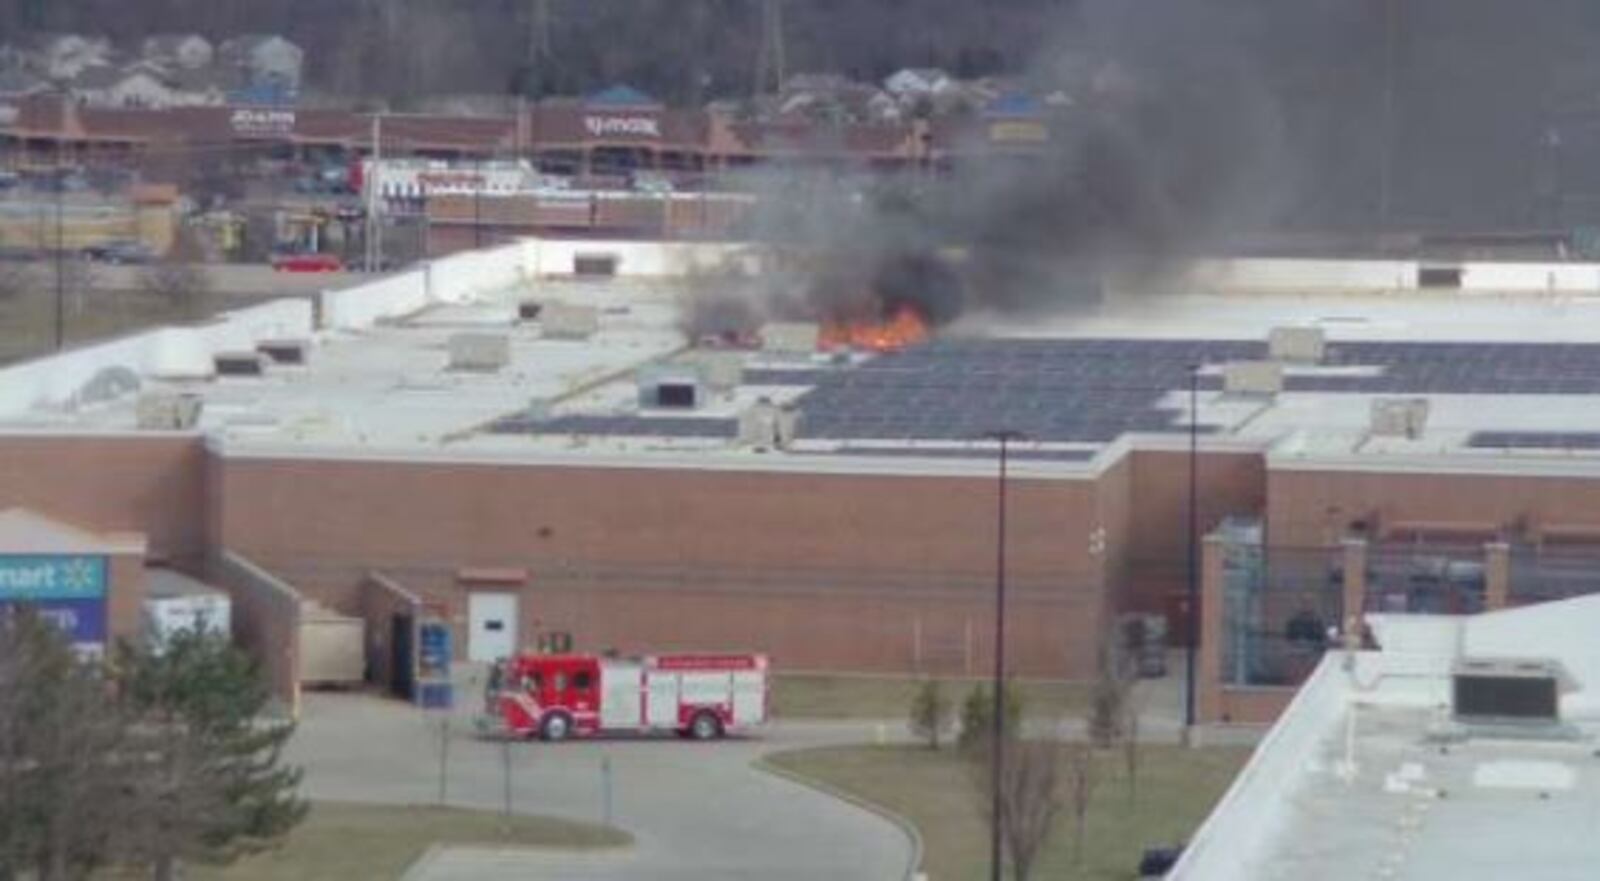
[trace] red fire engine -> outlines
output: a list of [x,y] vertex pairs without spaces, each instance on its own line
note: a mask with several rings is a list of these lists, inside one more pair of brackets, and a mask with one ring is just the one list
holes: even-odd
[[706,741],[765,723],[768,706],[768,658],[755,654],[681,654],[618,658],[570,654],[529,654],[501,660],[490,671],[482,728],[486,730],[556,742],[576,734],[672,732]]

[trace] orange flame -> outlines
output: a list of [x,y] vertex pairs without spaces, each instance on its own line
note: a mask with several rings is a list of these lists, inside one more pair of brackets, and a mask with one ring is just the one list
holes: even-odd
[[883,353],[899,351],[926,340],[931,332],[928,323],[914,307],[903,305],[891,317],[877,321],[830,321],[820,328],[818,348],[825,351],[849,348]]

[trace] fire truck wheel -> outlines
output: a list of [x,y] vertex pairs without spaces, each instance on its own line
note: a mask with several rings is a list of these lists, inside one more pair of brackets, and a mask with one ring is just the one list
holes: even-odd
[[710,740],[720,737],[723,732],[721,723],[712,712],[700,712],[694,716],[690,728],[690,735],[697,740]]
[[542,739],[548,742],[556,742],[564,740],[568,737],[571,731],[571,719],[564,713],[557,712],[546,716],[541,725],[540,732]]

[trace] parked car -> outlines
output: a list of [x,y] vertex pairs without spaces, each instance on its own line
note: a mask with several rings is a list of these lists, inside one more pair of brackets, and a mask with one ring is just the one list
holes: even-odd
[[115,265],[139,265],[153,262],[156,256],[154,250],[144,243],[136,240],[113,240],[90,245],[82,249],[82,255],[91,261]]
[[286,272],[338,272],[344,269],[342,262],[337,255],[324,253],[277,253],[272,256],[271,265],[275,271]]

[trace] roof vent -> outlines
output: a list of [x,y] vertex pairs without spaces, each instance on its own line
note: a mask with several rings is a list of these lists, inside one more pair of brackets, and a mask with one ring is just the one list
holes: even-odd
[[1414,440],[1421,437],[1425,431],[1431,403],[1425,398],[1376,398],[1371,401],[1369,430],[1372,435],[1378,437],[1401,437]]
[[485,372],[495,372],[506,366],[510,359],[509,338],[503,334],[475,333],[457,333],[448,339],[449,368],[453,370]]
[[603,277],[611,277],[617,275],[620,259],[618,255],[611,253],[576,253],[573,258],[573,273],[578,276]]
[[215,372],[218,376],[241,377],[259,377],[264,373],[265,363],[261,354],[255,351],[235,351],[233,352],[218,352],[213,357]]
[[202,408],[201,397],[195,394],[152,392],[140,396],[135,406],[137,425],[140,430],[171,431],[192,429],[197,425]]
[[265,340],[257,344],[257,351],[268,358],[274,365],[304,365],[307,361],[309,343],[305,340]]
[[1223,366],[1224,393],[1232,395],[1259,396],[1272,397],[1283,390],[1283,367],[1280,363],[1269,361],[1254,361],[1250,362],[1233,362]]
[[534,321],[539,318],[543,308],[543,304],[538,301],[530,300],[524,300],[519,302],[518,307],[518,319],[521,321]]
[[1269,355],[1272,360],[1281,362],[1299,364],[1316,364],[1322,362],[1325,352],[1325,334],[1322,328],[1285,326],[1272,328],[1269,333]]
[[760,332],[763,350],[772,354],[809,356],[815,353],[818,348],[820,329],[818,324],[807,322],[772,322],[763,326]]
[[595,335],[599,329],[599,310],[593,306],[558,303],[550,303],[544,305],[540,312],[540,320],[543,337],[547,339],[566,340],[585,340]]
[[703,403],[703,381],[698,369],[691,365],[669,364],[648,366],[638,372],[638,401],[641,408],[693,409]]
[[742,383],[744,360],[743,354],[737,351],[697,351],[688,360],[697,366],[707,386],[714,391],[729,391],[736,388]]
[[1567,677],[1558,663],[1544,660],[1486,659],[1464,659],[1457,662],[1452,672],[1452,709],[1456,721],[1474,724],[1556,724],[1560,722],[1559,697],[1567,684]]

